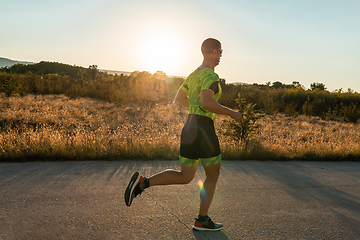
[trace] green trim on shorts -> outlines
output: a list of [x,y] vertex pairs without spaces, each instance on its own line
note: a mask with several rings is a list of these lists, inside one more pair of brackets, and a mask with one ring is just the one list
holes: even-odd
[[208,158],[200,158],[201,165],[204,166],[209,166],[221,163],[221,160],[222,158],[220,153],[219,155],[214,157]]
[[[214,157],[208,158],[200,158],[201,165],[204,166],[209,166],[221,163],[221,160],[222,158],[220,153],[219,155]],[[193,167],[197,167],[199,162],[199,159],[191,159],[180,156],[179,155],[179,160],[180,164],[188,165],[189,166]]]
[[198,165],[199,160],[197,159],[191,159],[180,156],[179,155],[179,160],[180,164],[182,164],[187,165],[193,167],[197,167]]

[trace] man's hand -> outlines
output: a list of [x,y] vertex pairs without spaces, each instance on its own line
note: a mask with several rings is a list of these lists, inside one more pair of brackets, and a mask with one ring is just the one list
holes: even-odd
[[229,116],[232,118],[237,122],[241,120],[242,118],[242,114],[239,112],[235,111]]

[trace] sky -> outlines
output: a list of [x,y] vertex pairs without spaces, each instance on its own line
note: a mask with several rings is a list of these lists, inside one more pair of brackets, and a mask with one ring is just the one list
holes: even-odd
[[279,81],[286,84],[298,81],[308,89],[313,82],[324,83],[330,92],[338,89],[360,91],[360,0],[354,0],[190,0],[33,0],[0,0],[0,56],[16,60],[36,62],[43,61],[57,62],[86,67],[95,64],[101,69],[125,71],[162,71],[170,75],[186,77],[202,63],[200,47],[203,40],[210,37],[218,39],[222,44],[223,53],[220,65],[214,70],[228,83],[235,82],[264,84]]

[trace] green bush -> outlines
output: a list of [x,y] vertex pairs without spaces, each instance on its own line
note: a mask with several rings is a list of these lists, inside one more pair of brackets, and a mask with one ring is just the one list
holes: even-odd
[[352,103],[351,105],[346,106],[342,106],[341,113],[343,114],[343,118],[345,120],[343,121],[350,122],[356,123],[357,121],[360,117],[360,111],[357,104]]
[[224,135],[230,137],[231,139],[239,144],[241,142],[245,143],[245,147],[247,147],[250,141],[250,136],[261,126],[255,122],[260,118],[264,116],[260,114],[254,110],[256,104],[248,103],[247,105],[245,98],[242,98],[240,94],[236,100],[238,104],[239,109],[238,111],[244,116],[238,123],[233,120],[224,120],[225,126],[225,130]]
[[9,77],[4,80],[2,84],[1,89],[5,94],[5,96],[9,97],[13,94],[18,92],[19,89],[18,88],[17,83],[12,79],[14,78]]

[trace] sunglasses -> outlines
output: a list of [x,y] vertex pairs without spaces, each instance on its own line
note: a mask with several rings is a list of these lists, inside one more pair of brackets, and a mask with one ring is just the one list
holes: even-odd
[[221,49],[210,49],[210,52],[214,50],[219,50],[221,55],[223,52],[223,50]]

